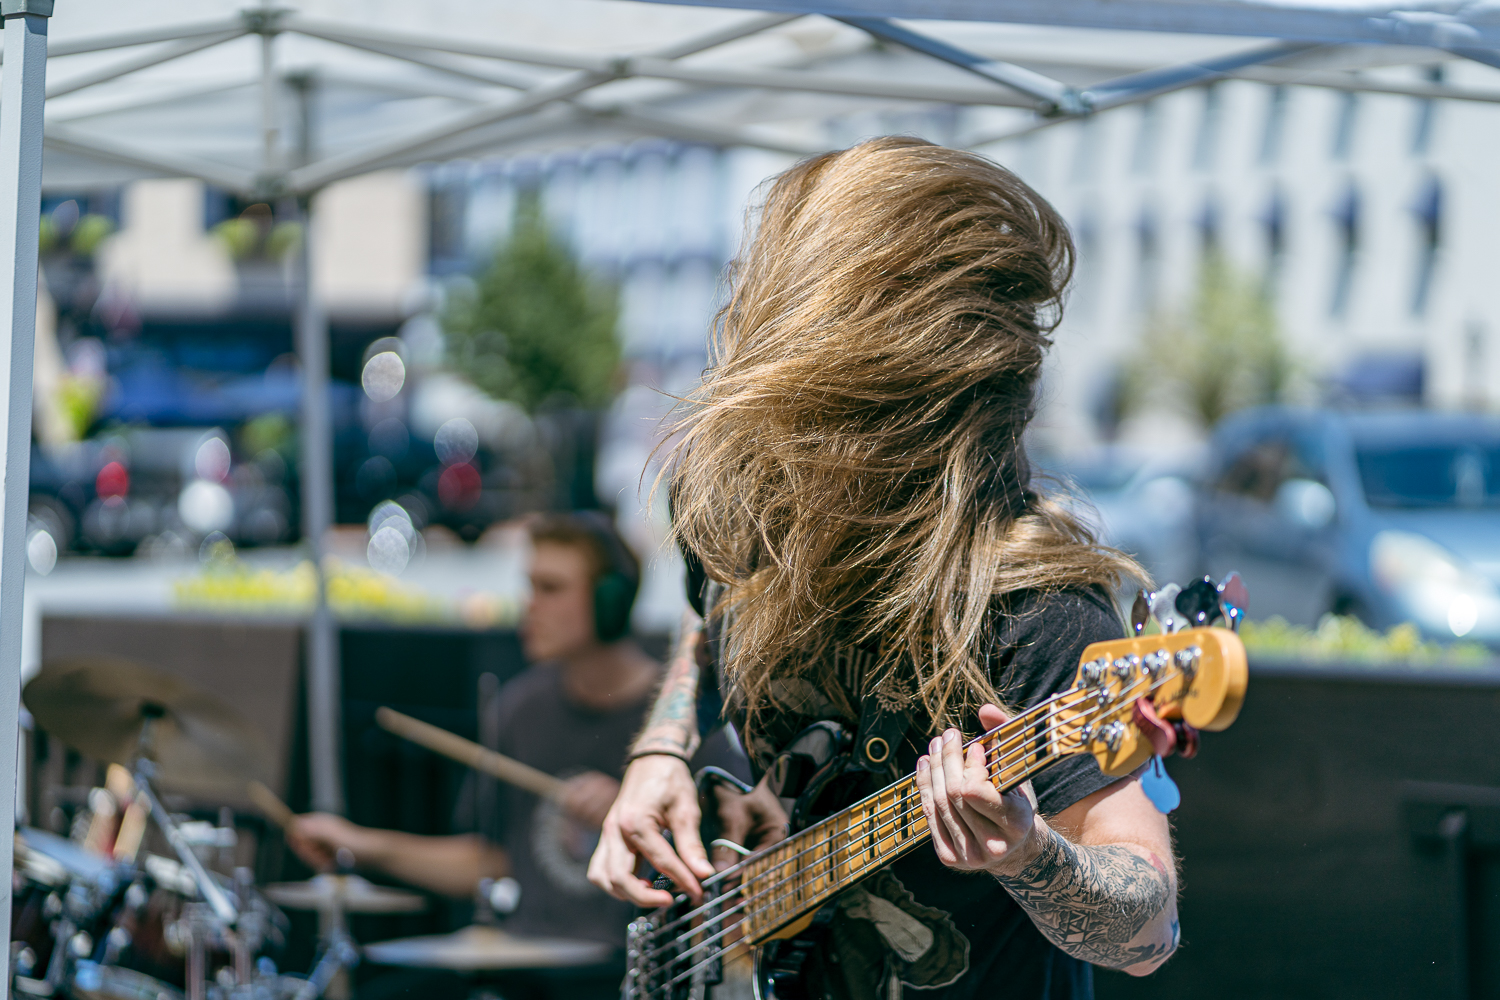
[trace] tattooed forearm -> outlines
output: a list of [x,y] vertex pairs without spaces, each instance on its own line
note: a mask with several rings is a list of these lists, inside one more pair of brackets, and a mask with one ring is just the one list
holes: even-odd
[[646,723],[632,746],[632,754],[638,754],[659,751],[691,757],[699,745],[700,737],[697,724],[696,703],[700,668],[695,656],[701,633],[699,627],[685,628],[664,677],[662,685]]
[[1074,845],[1056,832],[1047,831],[1047,841],[1038,857],[1015,876],[997,876],[1047,938],[1070,955],[1109,968],[1120,969],[1167,957],[1177,946],[1177,922],[1172,920],[1169,940],[1135,941],[1140,932],[1167,907],[1174,891],[1167,867],[1153,856],[1151,862],[1122,845],[1097,846]]

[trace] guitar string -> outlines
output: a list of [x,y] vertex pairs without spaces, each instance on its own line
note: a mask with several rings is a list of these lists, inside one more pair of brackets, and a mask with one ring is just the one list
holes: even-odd
[[[1071,689],[1054,702],[1043,703],[999,727],[975,738],[966,747],[990,738],[1019,721],[1027,722],[1020,732],[1007,738],[989,751],[992,758],[987,765],[992,779],[999,777],[1001,772],[1012,765],[1017,754],[1028,752],[1028,746],[1014,747],[1016,741],[1034,741],[1048,736],[1072,723],[1066,720],[1050,725],[1041,732],[1035,732],[1035,725],[1051,711],[1072,707],[1095,696],[1089,689]],[[751,881],[760,880],[842,835],[848,836],[851,830],[836,830],[754,875],[745,883],[654,930],[647,940],[659,938],[692,917],[721,905],[748,887]],[[857,839],[867,839],[883,832],[887,827],[905,821],[920,813],[920,800],[912,802],[912,792],[908,790],[905,796],[897,795],[891,803],[876,810],[865,819],[867,823],[893,811],[904,810],[901,814],[858,834]],[[695,934],[743,909],[746,904],[810,870],[803,867],[787,877],[756,891],[746,900],[694,930]],[[899,787],[911,781],[913,776],[909,775],[901,781],[849,807],[824,822],[856,812],[863,802],[897,792]],[[764,853],[758,858],[751,858],[705,881],[706,885],[743,870],[764,858]],[[1118,697],[1129,696],[1140,683],[1138,679]],[[850,844],[839,850],[847,850],[853,846],[852,838]],[[1075,693],[1080,696],[1068,699],[1067,695]],[[767,853],[777,850],[774,846],[766,849]],[[1037,719],[1026,719],[1034,713]]]
[[[804,855],[819,848],[843,835],[848,836],[850,832],[848,828],[832,833],[760,872],[735,888],[683,915],[651,934],[647,940],[654,940],[693,916],[720,907],[748,888],[750,895],[706,920],[686,934],[674,939],[674,943],[685,940],[689,941],[701,934],[705,934],[717,924],[743,911],[765,896],[774,892],[790,881],[806,876],[811,869],[799,868],[779,879],[765,885],[765,879]],[[886,827],[904,822],[911,827],[913,819],[921,816],[920,798],[913,790],[904,797],[909,805],[899,802],[880,808],[871,818],[904,809],[901,814],[878,824],[853,838],[863,840],[870,836],[883,836]],[[685,953],[680,951],[672,962],[676,963],[711,940],[705,940]],[[653,958],[671,945],[650,949],[645,957]],[[914,845],[920,842],[920,836],[914,832],[907,841]],[[852,844],[834,850],[847,850]],[[819,859],[818,865],[826,859]]]
[[[689,941],[700,934],[704,934],[716,924],[743,910],[760,898],[789,881],[801,877],[816,880],[826,880],[835,884],[844,880],[836,878],[837,869],[842,866],[852,866],[852,861],[838,862],[832,857],[821,858],[810,868],[803,868],[769,886],[762,886],[749,897],[729,909],[722,912],[696,928],[683,938]],[[891,805],[883,807],[871,815],[871,820],[877,815],[899,809],[902,813],[892,821],[898,823],[905,821],[910,827],[912,818],[920,811],[920,807],[913,809],[910,803],[910,790],[904,796],[898,797]],[[673,958],[668,967],[678,964],[723,936],[737,924],[701,941],[684,952],[680,952]],[[835,833],[819,842],[778,863],[753,877],[753,881],[762,881],[765,875],[769,874],[784,866],[803,854],[837,837],[839,832],[849,833],[848,829]],[[1008,746],[1019,738],[1036,739],[1049,734],[1061,727],[1055,725],[1050,727],[1043,733],[1023,732],[1009,738],[990,751],[993,755],[1001,747]],[[925,840],[927,831],[925,822],[918,833],[910,835],[907,841],[896,846],[901,853]],[[846,851],[853,847],[854,839],[866,840],[875,835],[891,824],[887,822],[878,825],[872,829],[858,834],[857,838],[850,838],[850,843],[840,850]],[[1009,759],[1015,755],[1016,750],[1012,750],[995,758],[995,765],[1000,772],[1009,766]],[[722,905],[725,899],[736,893],[729,893],[701,906],[696,912],[702,912]],[[977,737],[975,742],[989,738],[1012,724],[1016,720],[1010,720],[1003,726]],[[1032,713],[1044,714],[1044,710],[1057,705],[1050,705],[1044,704],[1017,718],[1023,720]],[[1130,687],[1121,692],[1120,698],[1134,693],[1134,689],[1139,686],[1139,679],[1131,683]],[[1167,679],[1154,679],[1150,689],[1159,688]],[[646,954],[648,959],[659,955],[663,949],[652,949]],[[826,874],[815,874],[817,868],[826,863],[829,869]],[[870,862],[861,865],[858,875],[863,875],[865,869],[870,868]],[[814,897],[832,892],[832,888],[813,893]],[[888,851],[882,859],[882,865],[895,853]],[[895,789],[887,789],[878,794],[887,794]],[[997,773],[989,775],[993,778],[1000,777]],[[804,899],[803,906],[811,905]],[[681,918],[672,924],[681,923]],[[1030,775],[1029,771],[1021,780]],[[1028,727],[1034,724],[1028,721]],[[1064,704],[1061,700],[1056,704]]]
[[[673,943],[687,941],[706,933],[718,924],[751,906],[758,900],[774,892],[788,882],[801,878],[823,879],[836,884],[845,881],[835,875],[838,867],[853,867],[853,862],[848,860],[840,862],[831,857],[819,858],[811,868],[801,868],[768,885],[760,885],[760,880],[790,863],[799,857],[837,838],[841,832],[847,836],[852,831],[845,829],[829,836],[756,875],[736,889],[752,888],[751,894],[730,908],[712,916],[687,933],[676,937]],[[925,818],[919,799],[910,805],[895,804],[881,808],[874,816],[902,808],[901,814],[851,837],[848,845],[834,850],[846,851],[852,848],[854,840],[867,840],[871,837],[881,835],[887,827],[905,822],[909,826],[918,826],[898,847],[902,852],[923,842],[928,834]],[[731,931],[736,923],[674,955],[668,966],[678,964]],[[867,868],[882,866],[892,857],[893,851],[887,851],[878,863],[868,862],[861,864],[855,878],[862,876]],[[732,898],[733,893],[727,893],[699,907],[694,913],[700,913],[721,905],[727,899]],[[649,960],[670,949],[671,944],[647,950],[644,957]],[[830,872],[822,875],[814,874],[816,866],[829,864]],[[833,891],[831,886],[814,894],[820,895]],[[1041,736],[1063,727],[1054,726]],[[672,923],[680,923],[683,917]],[[748,919],[755,918],[753,912]],[[803,905],[813,905],[804,901]],[[999,777],[997,772],[992,778]]]
[[[693,916],[721,906],[748,887],[752,890],[751,895],[699,925],[684,937],[688,940],[705,933],[716,924],[739,912],[786,883],[800,877],[808,877],[838,882],[835,872],[840,867],[852,866],[852,860],[838,861],[831,856],[818,859],[812,868],[799,868],[791,874],[768,885],[759,884],[766,877],[842,835],[849,836],[852,831],[847,828],[835,831],[749,878],[745,883],[683,915],[652,933],[647,940],[655,940]],[[1028,752],[1028,747],[1011,747],[1018,740],[1032,741],[1044,738],[1072,723],[1065,721],[1051,725],[1041,732],[1036,732],[1034,726],[1047,713],[1042,710],[1070,707],[1093,696],[1084,691],[1082,697],[1038,706],[1026,714],[1037,713],[1040,718],[1029,721],[1023,732],[1008,738],[988,752],[994,757],[988,766],[991,779],[1000,778],[1000,773],[1010,767],[1016,754]],[[908,790],[905,796],[897,794],[893,802],[876,810],[866,819],[867,823],[880,816],[893,812],[900,814],[854,835],[848,844],[835,851],[850,851],[856,840],[882,839],[886,828],[906,822],[909,826],[916,816],[925,820],[918,797],[913,800],[913,792]],[[898,846],[903,848],[920,842],[927,826],[922,822],[922,832],[911,834],[906,842]],[[969,745],[991,737],[1014,722],[1010,719],[1006,724],[976,738]],[[895,793],[898,787],[912,781],[910,775],[901,782],[876,794],[881,796]],[[817,866],[828,864],[830,871],[825,875],[812,874]],[[679,953],[673,964],[710,941],[706,940],[686,953]],[[1120,696],[1131,694],[1140,681],[1135,681]],[[654,957],[665,949],[658,948],[649,950],[647,957]],[[859,810],[856,804],[840,813],[851,813]],[[870,863],[860,865],[860,875]],[[1027,715],[1021,715],[1017,720],[1024,720]],[[998,752],[1008,747],[1005,753]]]
[[[721,952],[697,963],[675,976],[666,983],[653,988],[644,996],[648,998],[663,989],[669,989],[704,966],[716,960],[726,960],[732,956],[733,948],[752,948],[753,944],[743,941],[738,942]],[[729,911],[701,924],[689,934],[684,936],[688,941],[703,932],[709,927],[721,921],[731,915],[735,911],[740,910],[768,892],[773,891],[782,884],[806,873],[809,869],[801,869],[796,873],[781,880],[763,890],[755,892],[748,898]],[[665,971],[669,971],[674,966],[678,965],[687,958],[728,934],[741,925],[742,922],[737,922],[715,933],[711,938],[707,938],[690,948],[675,955],[668,963]],[[899,845],[900,849],[918,846],[929,835],[924,822],[920,831],[914,834],[906,841]],[[790,862],[793,859],[787,859],[752,878],[758,878]],[[645,957],[649,959],[662,953],[667,948],[657,948],[647,952]],[[1005,726],[976,738],[976,741],[983,740]],[[1152,686],[1150,690],[1154,690],[1162,685],[1166,680],[1158,680]],[[836,834],[821,841],[819,845],[835,838]],[[867,839],[870,834],[864,833],[859,835],[859,839]],[[719,897],[710,905],[716,905],[725,897]],[[746,920],[753,920],[755,915],[753,912]],[[1130,689],[1121,692],[1122,696],[1128,694]],[[1062,726],[1054,726],[1048,731],[1053,731]],[[865,864],[859,874],[863,874],[863,869],[870,866]],[[1012,751],[1005,756],[1013,756],[1015,751]],[[1132,682],[1131,688],[1134,688],[1138,682]],[[991,775],[992,778],[999,777],[999,773]],[[910,809],[908,815],[899,818],[910,818]],[[890,807],[886,807],[881,811],[889,811]],[[915,812],[921,813],[920,805]],[[807,852],[804,850],[794,857]],[[882,861],[880,866],[883,867],[886,862]],[[1005,769],[1003,764],[999,770]],[[887,823],[880,826],[890,825]],[[1012,741],[1016,738],[1012,737]]]
[[[1071,708],[1091,697],[1086,694],[1071,701],[1061,699],[1079,689],[1073,689],[1059,698],[1057,702],[1049,702],[1038,706],[995,729],[976,737],[967,746],[991,737],[1034,712],[1040,717],[1045,716],[1043,709]],[[732,875],[739,874],[777,848],[773,845],[765,849],[765,853],[757,852],[760,857],[750,857],[704,880],[705,887],[721,881]],[[715,904],[706,903],[694,910],[688,911],[672,921],[653,931],[649,938],[655,939],[670,931],[676,926],[725,899],[729,893],[716,898]],[[820,822],[819,826],[856,811],[864,802],[890,792],[911,780],[915,776],[907,775],[900,781],[877,793],[847,807],[836,814]],[[990,753],[997,753],[1018,739],[1033,740],[1048,735],[1062,726],[1055,726],[1040,734],[1030,731],[1034,722],[1028,721],[1021,734],[1007,738],[1005,742],[997,745]],[[790,863],[809,851],[814,850],[838,836],[838,832],[833,832],[823,839],[807,845],[800,851],[758,874],[763,876],[778,867]],[[1001,757],[997,757],[990,765],[1010,766],[1001,763],[1002,759],[1010,757],[1014,751],[1008,751]],[[893,804],[881,808],[878,812],[870,816],[870,820],[897,807]],[[738,891],[739,887],[729,892]]]

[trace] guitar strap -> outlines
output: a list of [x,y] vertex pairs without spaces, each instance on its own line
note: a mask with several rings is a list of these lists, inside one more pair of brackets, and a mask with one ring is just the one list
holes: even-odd
[[855,767],[892,780],[898,779],[901,775],[897,761],[897,753],[911,725],[911,715],[907,710],[885,708],[873,692],[867,692],[862,699],[859,726],[851,753]]
[[[697,709],[700,732],[706,733],[725,721],[722,716],[725,705],[721,655],[723,623],[718,616],[709,614],[722,594],[722,585],[708,577],[695,553],[685,548],[683,552],[687,570],[687,593],[694,608],[705,621],[705,658],[710,668],[700,674]],[[850,755],[852,768],[893,780],[901,776],[896,754],[911,726],[911,715],[907,710],[883,707],[873,692],[868,692],[862,697],[859,726]]]

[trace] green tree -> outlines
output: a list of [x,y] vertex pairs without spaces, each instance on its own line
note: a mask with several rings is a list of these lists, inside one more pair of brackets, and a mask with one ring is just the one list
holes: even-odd
[[444,318],[450,365],[492,396],[513,401],[531,413],[547,403],[565,399],[587,408],[602,408],[611,397],[621,351],[616,333],[619,313],[617,288],[587,275],[567,247],[548,227],[535,192],[519,199],[511,234],[469,293],[456,296]]
[[1148,324],[1138,352],[1126,369],[1126,409],[1136,411],[1165,399],[1174,402],[1205,427],[1211,427],[1226,414],[1247,406],[1287,400],[1294,390],[1296,368],[1282,338],[1274,304],[1263,282],[1236,269],[1223,255],[1212,251],[1204,258],[1190,307],[1182,313],[1159,315]]

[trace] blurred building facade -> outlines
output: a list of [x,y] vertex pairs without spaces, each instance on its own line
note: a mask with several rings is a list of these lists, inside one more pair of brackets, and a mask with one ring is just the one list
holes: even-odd
[[[981,148],[1017,170],[1056,204],[1072,225],[1080,253],[1076,281],[1047,376],[1042,422],[1045,436],[1065,451],[1098,443],[1108,430],[1096,418],[1123,362],[1137,352],[1147,322],[1190,301],[1203,255],[1211,248],[1268,285],[1288,348],[1318,397],[1352,402],[1423,404],[1439,408],[1496,409],[1500,402],[1500,290],[1491,274],[1500,249],[1500,196],[1490,166],[1500,154],[1500,109],[1492,104],[1226,81]],[[1482,90],[1500,78],[1492,69],[1461,60],[1429,66],[1376,69],[1371,76],[1402,82],[1436,82]]]

